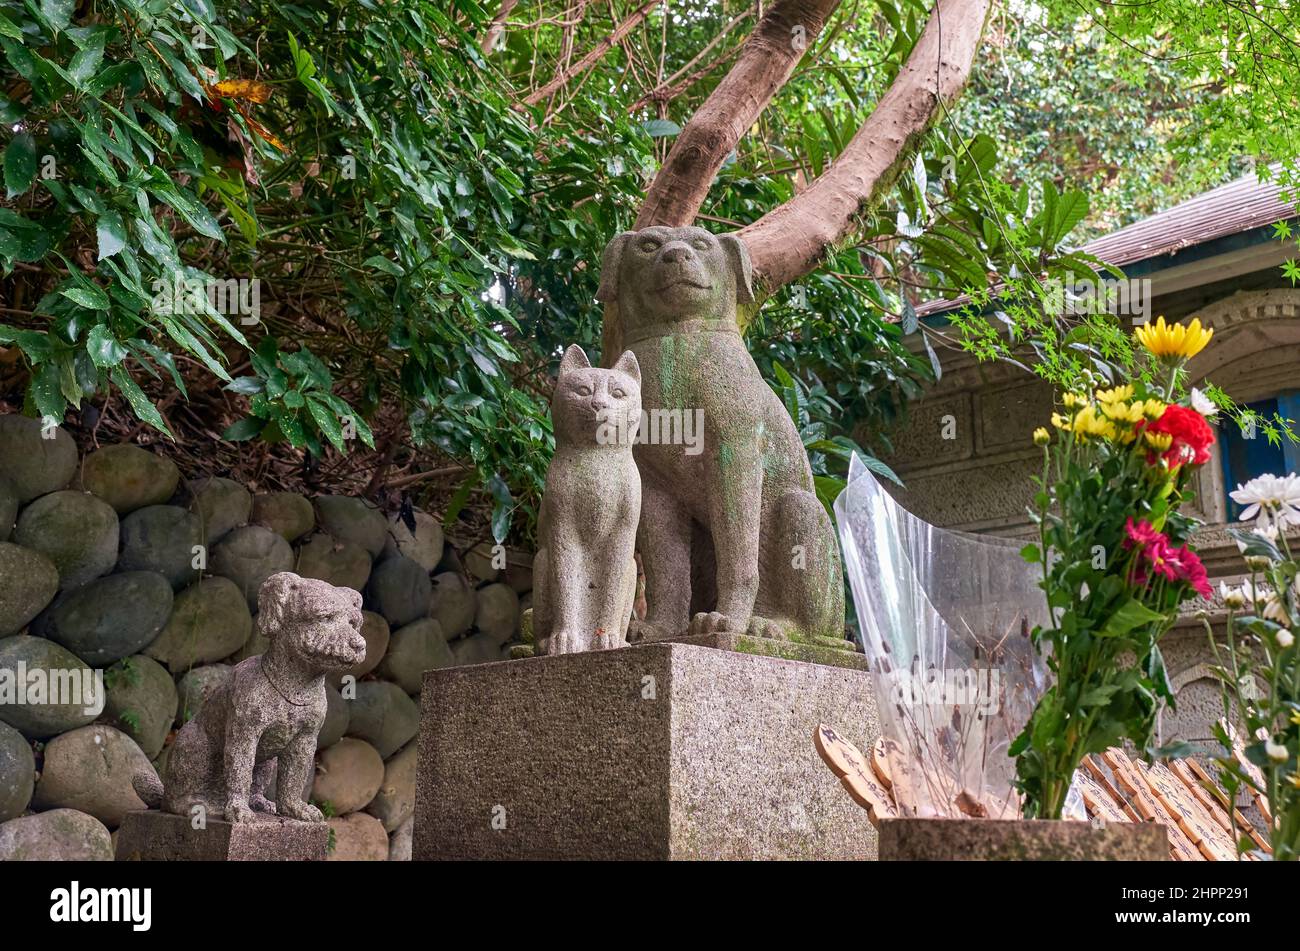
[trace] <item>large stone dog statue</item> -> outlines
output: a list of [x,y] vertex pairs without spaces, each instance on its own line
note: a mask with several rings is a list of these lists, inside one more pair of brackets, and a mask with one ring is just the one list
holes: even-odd
[[[185,724],[175,738],[168,757],[165,784],[151,774],[138,774],[133,784],[145,804],[175,814],[192,816],[197,805],[209,817],[235,822],[254,821],[258,812],[311,822],[324,821],[321,812],[305,800],[304,791],[312,772],[318,734],[328,710],[323,677],[328,670],[348,668],[364,661],[366,644],[361,634],[361,595],[355,591],[282,571],[267,578],[258,594],[258,626],[271,643],[265,654],[245,659],[234,668],[231,678],[213,692],[194,719]],[[272,779],[276,780],[277,799],[272,803],[265,795]]]
[[[742,632],[769,637],[845,636],[841,563],[830,519],[815,494],[809,464],[796,428],[778,398],[762,378],[743,341],[736,320],[737,302],[753,302],[751,265],[744,243],[734,235],[717,236],[697,227],[652,227],[618,235],[604,251],[598,300],[617,303],[625,346],[633,351],[641,369],[643,410],[653,420],[657,411],[703,412],[703,440],[691,447],[665,436],[661,422],[658,441],[639,441],[634,450],[642,482],[642,506],[638,537],[646,578],[647,618],[629,628],[629,640],[653,640],[688,633]],[[716,603],[692,615],[692,534],[699,527],[712,543]]]

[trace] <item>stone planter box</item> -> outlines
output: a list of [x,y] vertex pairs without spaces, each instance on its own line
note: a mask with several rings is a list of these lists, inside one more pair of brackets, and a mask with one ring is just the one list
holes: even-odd
[[1080,821],[919,818],[882,819],[879,832],[879,856],[881,860],[910,861],[951,861],[955,860],[998,861],[1166,861],[1170,859],[1168,836],[1164,826],[1156,823],[1108,823],[1100,825]]

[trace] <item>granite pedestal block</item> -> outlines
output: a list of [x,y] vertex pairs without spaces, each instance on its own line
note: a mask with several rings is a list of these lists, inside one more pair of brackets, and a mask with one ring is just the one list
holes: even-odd
[[828,638],[821,638],[816,642],[765,638],[744,633],[717,632],[697,635],[684,634],[667,640],[674,643],[690,644],[744,653],[756,654],[831,666],[835,666],[864,671],[870,667],[864,654],[853,649],[852,642],[846,641],[835,642]]
[[866,813],[853,802],[816,754],[812,737],[818,722],[830,724],[864,749],[879,735],[870,676],[864,672],[678,643],[657,644],[435,670],[424,675],[419,743],[413,855],[414,859],[874,859],[877,839]]
[[1108,823],[1100,825],[1079,821],[924,818],[882,819],[880,838],[880,856],[883,861],[1098,861],[1166,861],[1170,859],[1169,842],[1165,827],[1155,823]]
[[326,823],[309,823],[272,816],[263,817],[252,823],[230,823],[223,820],[209,819],[204,829],[194,829],[188,817],[152,810],[127,813],[118,832],[115,853],[116,860],[175,861],[322,861],[326,858],[330,830]]

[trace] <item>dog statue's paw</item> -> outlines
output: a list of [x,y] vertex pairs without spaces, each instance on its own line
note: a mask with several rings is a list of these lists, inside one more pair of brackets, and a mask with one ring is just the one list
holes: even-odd
[[553,655],[579,652],[583,650],[585,646],[582,639],[576,632],[568,630],[560,630],[552,633],[547,640],[547,647],[546,651],[548,655]]
[[277,808],[276,804],[268,799],[263,795],[255,793],[250,800],[250,805],[254,812],[264,813],[273,815],[277,813]]
[[715,633],[740,633],[746,630],[748,621],[715,611],[697,613],[692,619],[690,625],[690,634],[697,635]]
[[282,804],[281,813],[285,817],[302,821],[315,823],[324,821],[324,816],[318,808],[306,802],[289,802]]
[[250,823],[256,821],[256,817],[254,811],[246,801],[238,800],[227,801],[224,811],[224,819],[231,823]]
[[629,625],[627,633],[627,642],[632,643],[646,643],[665,640],[675,635],[675,632],[669,631],[648,621],[633,619]]
[[755,615],[751,618],[747,628],[747,633],[752,636],[778,640],[789,640],[789,624],[777,621]]

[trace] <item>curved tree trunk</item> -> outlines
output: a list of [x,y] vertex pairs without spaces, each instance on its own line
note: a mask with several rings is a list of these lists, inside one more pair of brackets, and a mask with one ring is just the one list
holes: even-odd
[[894,180],[914,147],[947,106],[958,97],[968,78],[990,4],[988,0],[938,0],[925,28],[901,71],[853,139],[826,171],[801,193],[738,232],[750,250],[756,285],[763,296],[817,268],[831,246],[855,234],[863,213]]
[[648,191],[635,224],[636,230],[654,225],[680,226],[692,223],[704,201],[711,183],[728,155],[790,76],[806,49],[811,45],[841,0],[779,0],[768,9],[743,46],[737,62],[682,129]]

